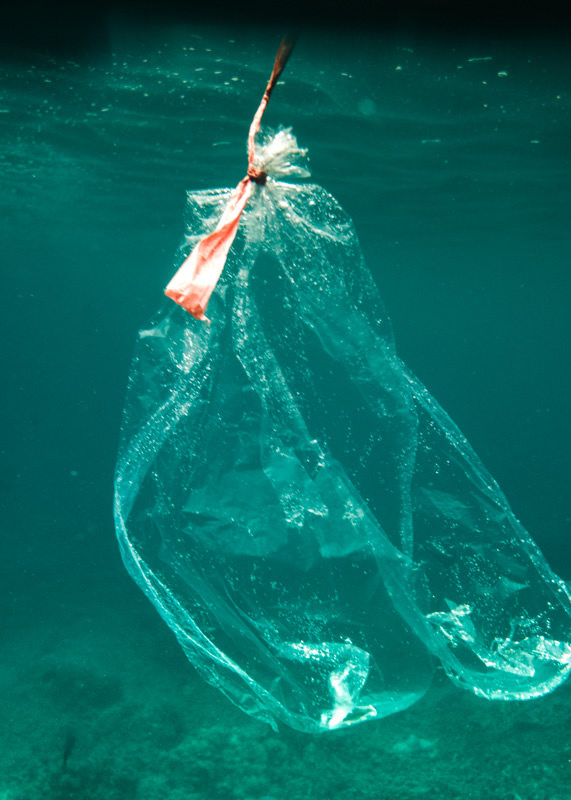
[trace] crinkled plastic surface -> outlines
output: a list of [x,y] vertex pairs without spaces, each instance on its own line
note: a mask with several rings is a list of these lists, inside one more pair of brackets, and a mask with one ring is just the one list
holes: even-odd
[[[247,712],[274,725],[277,720],[303,731],[327,730],[389,714],[409,706],[425,693],[438,660],[454,682],[486,698],[525,699],[547,693],[562,682],[571,668],[571,600],[564,583],[555,576],[510,509],[503,494],[451,420],[396,355],[390,324],[363,258],[351,221],[332,197],[317,185],[287,185],[270,179],[264,187],[255,186],[222,277],[209,303],[210,327],[169,302],[140,334],[130,378],[116,478],[115,512],[118,537],[126,567],[157,608],[203,676]],[[184,251],[216,226],[231,192],[224,190],[189,194],[189,231]]]

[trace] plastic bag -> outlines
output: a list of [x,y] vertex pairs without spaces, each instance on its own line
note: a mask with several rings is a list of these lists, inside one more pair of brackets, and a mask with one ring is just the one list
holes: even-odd
[[[116,478],[114,516],[125,566],[175,633],[188,657],[205,678],[247,712],[274,725],[278,719],[302,731],[323,731],[389,714],[409,706],[427,691],[436,657],[454,682],[486,698],[525,699],[547,693],[563,681],[571,668],[571,599],[565,584],[555,576],[510,509],[503,494],[451,420],[396,355],[390,323],[363,259],[350,218],[320,186],[287,184],[269,176],[264,184],[253,183],[226,266],[209,304],[213,324],[207,326],[170,301],[140,334],[130,378]],[[236,189],[190,193],[184,255],[216,227]],[[272,160],[275,172],[304,169],[296,163],[303,155],[289,131],[282,131],[259,150],[265,165]]]

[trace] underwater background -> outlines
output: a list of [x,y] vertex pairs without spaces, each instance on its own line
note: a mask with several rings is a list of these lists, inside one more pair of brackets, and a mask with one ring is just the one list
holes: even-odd
[[[194,673],[172,635],[121,565],[112,522],[112,483],[126,383],[135,337],[161,303],[181,237],[186,190],[235,186],[246,172],[246,134],[271,70],[280,31],[249,26],[139,20],[127,14],[109,13],[94,44],[66,49],[3,47],[0,63],[0,231],[3,298],[1,497],[2,640],[0,735],[0,800],[116,800],[199,800],[304,800],[308,798],[506,798],[510,800],[567,800],[571,781],[571,684],[542,699],[523,703],[486,702],[454,688],[439,670],[428,696],[401,714],[316,738],[282,728],[277,733],[244,715]],[[398,353],[461,428],[558,574],[571,581],[571,427],[569,412],[571,350],[569,205],[571,198],[571,56],[564,38],[532,34],[492,35],[455,29],[453,35],[403,25],[383,30],[308,27],[302,34],[263,120],[266,127],[290,126],[310,157],[311,180],[332,193],[353,219],[368,263],[392,320]]]

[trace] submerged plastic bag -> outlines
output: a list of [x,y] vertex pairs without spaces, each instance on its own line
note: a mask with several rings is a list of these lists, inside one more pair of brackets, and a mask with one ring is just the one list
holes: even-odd
[[[290,131],[282,131],[259,148],[260,170],[270,175],[260,183],[252,180],[228,260],[210,301],[211,326],[169,301],[139,336],[129,384],[116,477],[115,512],[118,537],[126,567],[172,629],[188,657],[206,679],[247,712],[274,725],[277,719],[305,732],[327,730],[389,714],[409,706],[427,690],[436,658],[455,682],[485,698],[522,699],[543,695],[562,683],[571,668],[571,599],[565,584],[555,576],[510,509],[503,494],[451,420],[396,355],[390,324],[364,260],[350,218],[320,186],[283,183],[279,177],[302,172],[300,151]],[[189,193],[185,254],[217,227],[237,189]]]

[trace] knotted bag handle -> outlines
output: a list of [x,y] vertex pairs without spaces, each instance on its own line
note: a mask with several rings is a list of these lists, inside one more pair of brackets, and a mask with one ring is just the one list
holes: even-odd
[[248,138],[248,168],[246,177],[238,184],[231,196],[220,220],[214,231],[199,241],[177,271],[165,289],[165,294],[184,308],[196,318],[203,321],[210,322],[205,313],[210,297],[221,275],[231,246],[235,238],[240,218],[251,194],[253,184],[264,186],[268,174],[255,166],[255,138],[259,130],[262,117],[272,92],[286,64],[295,44],[295,40],[285,37],[279,46],[271,75],[261,102],[250,126]]

